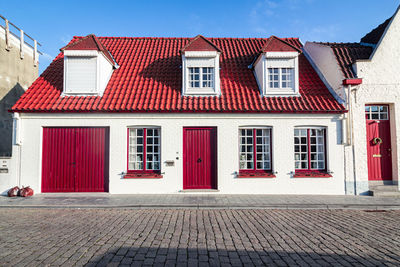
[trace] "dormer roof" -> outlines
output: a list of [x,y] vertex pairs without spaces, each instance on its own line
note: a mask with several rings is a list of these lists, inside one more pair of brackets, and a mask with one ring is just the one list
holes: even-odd
[[90,34],[85,37],[76,40],[71,42],[67,45],[59,50],[62,50],[60,51],[71,50],[96,50],[103,53],[103,54],[110,62],[114,67],[117,65],[114,59],[110,53],[104,46],[100,40],[93,34]]
[[187,44],[181,49],[181,53],[188,51],[212,51],[221,52],[221,50],[214,44],[208,40],[208,39],[201,35],[198,35],[195,37]]
[[261,52],[297,52],[301,53],[302,51],[298,48],[285,41],[282,39],[275,36],[270,36],[272,37],[269,37],[266,43],[261,50]]

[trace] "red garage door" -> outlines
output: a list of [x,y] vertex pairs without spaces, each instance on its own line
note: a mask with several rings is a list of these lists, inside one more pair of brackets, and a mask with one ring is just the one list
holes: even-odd
[[108,128],[43,128],[43,135],[42,175],[42,192],[108,192],[108,154],[109,132]]

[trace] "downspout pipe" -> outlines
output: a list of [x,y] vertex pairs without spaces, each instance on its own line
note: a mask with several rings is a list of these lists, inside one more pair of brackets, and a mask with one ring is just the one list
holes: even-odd
[[18,150],[18,153],[16,165],[16,177],[18,182],[18,186],[21,187],[21,182],[22,184],[21,177],[21,172],[22,168],[21,163],[21,156],[22,158],[21,151],[21,144],[22,146],[21,139],[21,118],[19,113],[18,112],[14,112],[13,116],[14,122],[13,120],[14,125],[13,136],[13,145],[15,145]]
[[343,85],[347,87],[347,107],[348,111],[347,124],[347,145],[350,145],[352,150],[353,171],[354,187],[354,194],[357,195],[357,188],[356,181],[357,183],[356,170],[356,159],[355,155],[354,134],[354,123],[352,99],[352,91],[354,90],[358,90],[360,84],[362,84],[362,79],[357,78],[355,79],[344,79],[343,81]]

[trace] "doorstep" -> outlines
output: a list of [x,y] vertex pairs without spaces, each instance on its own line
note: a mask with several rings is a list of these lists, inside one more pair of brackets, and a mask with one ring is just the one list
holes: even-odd
[[182,189],[184,190],[180,190],[177,192],[182,193],[214,193],[221,192],[217,189]]

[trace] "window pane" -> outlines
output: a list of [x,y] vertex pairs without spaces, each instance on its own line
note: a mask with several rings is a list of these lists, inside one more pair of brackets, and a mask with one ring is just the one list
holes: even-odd
[[143,136],[144,132],[143,129],[138,129],[134,128],[136,129],[129,129],[129,143],[128,145],[129,149],[128,160],[128,164],[129,170],[139,170],[143,169]]
[[160,129],[154,128],[148,128],[146,134],[147,132],[146,145],[146,169],[149,170],[160,170]]
[[281,70],[282,88],[292,88],[293,86],[293,77],[294,69],[292,68],[282,68]]
[[256,146],[257,146],[256,150],[256,155],[257,169],[268,170],[269,170],[271,165],[270,158],[270,133],[271,129],[256,129]]
[[325,129],[314,129],[310,130],[310,140],[315,140],[315,142],[311,142],[310,147],[310,154],[311,160],[310,165],[311,163],[311,169],[315,169],[320,170],[325,168],[324,149],[325,151],[324,145],[325,147]]
[[279,69],[277,68],[268,68],[269,88],[279,88]]
[[191,67],[190,69],[189,67],[189,86],[195,88],[201,87],[200,86],[200,68],[195,67]]
[[214,73],[214,68],[208,67],[204,67],[206,68],[202,68],[203,75],[202,76],[202,87],[211,88],[213,87]]
[[239,132],[240,147],[239,149],[241,152],[239,156],[239,165],[240,169],[253,169],[253,131],[250,129],[240,129]]

